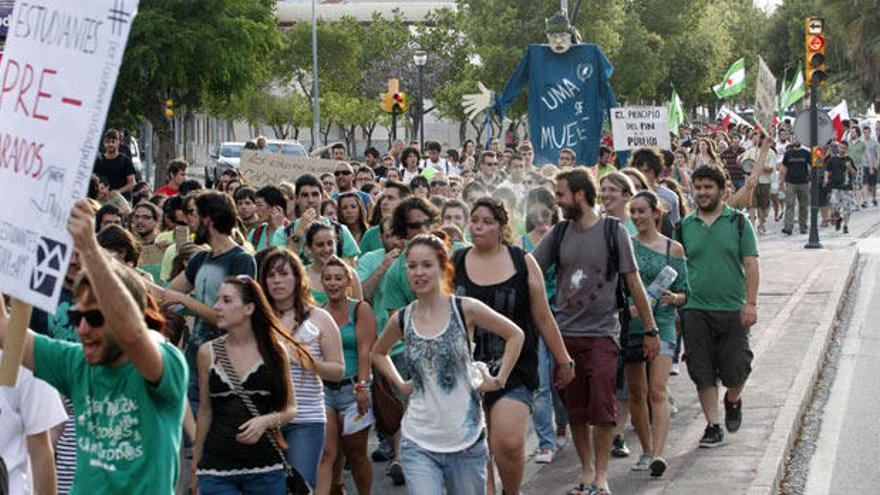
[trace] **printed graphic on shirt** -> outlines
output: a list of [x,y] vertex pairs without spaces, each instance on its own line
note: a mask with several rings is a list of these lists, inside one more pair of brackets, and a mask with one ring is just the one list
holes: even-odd
[[139,405],[129,397],[122,396],[114,399],[96,399],[89,397],[83,410],[77,412],[76,420],[79,431],[86,431],[87,435],[80,435],[77,440],[80,454],[88,456],[90,466],[112,472],[122,469],[120,462],[131,462],[141,458],[144,454],[143,439],[140,432],[141,427],[138,415]]

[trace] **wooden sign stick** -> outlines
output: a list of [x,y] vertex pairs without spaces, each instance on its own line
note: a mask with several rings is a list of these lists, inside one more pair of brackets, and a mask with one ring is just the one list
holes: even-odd
[[[11,317],[5,333],[2,360],[0,364],[0,386],[15,387],[23,357],[25,340],[32,313],[32,306],[16,299],[11,299]],[[5,306],[0,311],[0,315],[5,316]],[[4,304],[0,299],[0,307]]]

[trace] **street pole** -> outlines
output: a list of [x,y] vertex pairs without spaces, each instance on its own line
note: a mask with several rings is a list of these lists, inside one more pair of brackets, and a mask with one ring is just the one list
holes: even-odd
[[820,199],[820,182],[822,169],[814,166],[812,154],[812,150],[819,145],[818,140],[818,110],[819,88],[820,81],[817,73],[813,73],[812,80],[810,98],[810,142],[812,175],[810,221],[810,228],[808,242],[805,246],[806,249],[819,249],[823,247],[819,239],[818,222],[818,218]]
[[419,125],[420,145],[419,154],[423,153],[424,149],[424,135],[425,131],[424,126],[424,97],[423,74],[423,65],[418,65],[419,91]]
[[389,143],[389,148],[397,138],[397,117],[399,114],[395,106],[392,110],[391,117],[392,115],[391,132],[391,143]]
[[312,124],[311,135],[312,149],[317,148],[317,137],[320,127],[319,87],[318,76],[318,57],[316,4],[317,0],[312,0],[312,59],[313,65],[312,98]]

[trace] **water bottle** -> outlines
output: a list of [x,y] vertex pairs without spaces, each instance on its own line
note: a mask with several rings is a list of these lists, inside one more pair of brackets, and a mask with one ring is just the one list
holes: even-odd
[[647,288],[647,291],[652,307],[660,300],[664,291],[669,289],[677,277],[678,273],[675,269],[667,265],[661,271]]

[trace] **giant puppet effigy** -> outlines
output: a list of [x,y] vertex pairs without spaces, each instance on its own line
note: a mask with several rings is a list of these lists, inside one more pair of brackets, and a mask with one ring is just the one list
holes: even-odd
[[545,20],[547,44],[530,44],[506,85],[500,97],[479,82],[480,93],[463,96],[464,110],[471,119],[487,109],[502,117],[524,87],[528,87],[528,111],[529,133],[535,152],[535,165],[556,164],[560,150],[567,148],[576,151],[579,164],[593,164],[597,162],[603,120],[609,108],[617,106],[609,81],[613,71],[612,66],[600,48],[594,44],[580,42],[580,36],[565,14],[557,14]]

